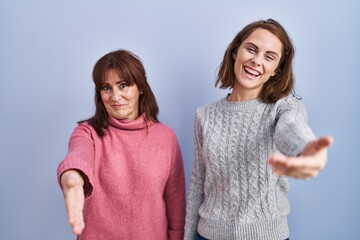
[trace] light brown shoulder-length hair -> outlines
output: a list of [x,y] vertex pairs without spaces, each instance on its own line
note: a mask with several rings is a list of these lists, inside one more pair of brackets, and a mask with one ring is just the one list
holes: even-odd
[[106,134],[105,131],[108,127],[108,118],[109,116],[103,103],[101,96],[101,89],[103,88],[105,81],[105,73],[111,69],[116,71],[121,79],[122,79],[130,86],[135,84],[141,93],[139,96],[139,115],[144,114],[146,124],[150,121],[159,122],[157,117],[159,110],[155,97],[147,81],[145,69],[139,57],[130,51],[124,50],[118,50],[109,53],[100,58],[96,63],[93,69],[92,75],[95,86],[95,107],[96,105],[95,115],[89,119],[79,122],[79,123],[87,121],[95,130],[100,137],[102,137]]
[[293,72],[293,61],[295,50],[292,41],[283,27],[276,21],[272,19],[260,20],[249,24],[238,33],[229,45],[224,55],[224,57],[219,67],[219,71],[215,83],[216,88],[220,84],[221,89],[233,88],[236,78],[234,68],[235,59],[233,57],[233,53],[237,51],[239,47],[250,34],[255,30],[259,28],[267,30],[279,38],[282,44],[282,56],[276,70],[276,74],[268,79],[264,84],[258,97],[265,103],[273,103],[282,98],[292,93],[295,95],[294,87],[295,83]]

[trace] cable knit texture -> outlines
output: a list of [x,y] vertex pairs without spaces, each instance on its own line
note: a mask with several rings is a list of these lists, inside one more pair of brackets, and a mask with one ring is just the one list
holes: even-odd
[[287,216],[290,210],[288,199],[288,192],[289,188],[287,179],[273,174],[266,160],[274,153],[278,152],[290,156],[297,156],[308,142],[316,138],[308,126],[306,112],[299,100],[291,95],[272,104],[267,104],[258,99],[242,102],[229,102],[224,98],[217,102],[202,107],[197,110],[195,120],[195,157],[187,202],[185,233],[184,240],[195,240],[197,231],[206,239],[217,240],[282,240],[289,237],[289,232],[287,224]]
[[184,231],[185,207],[185,181],[182,157],[180,149],[175,133],[168,127],[160,123],[149,122],[147,129],[142,115],[137,119],[132,121],[126,120],[120,121],[110,117],[108,131],[104,137],[100,138],[92,127],[86,123],[79,124],[72,133],[69,143],[69,151],[66,157],[59,165],[57,173],[59,184],[61,174],[65,171],[71,169],[77,169],[84,173],[86,180],[84,188],[86,197],[84,211],[85,229],[78,239],[83,240],[151,239],[156,240],[178,240],[183,239]]

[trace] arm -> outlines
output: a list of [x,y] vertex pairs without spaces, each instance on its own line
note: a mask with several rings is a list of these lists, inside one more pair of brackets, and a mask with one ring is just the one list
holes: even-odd
[[197,227],[200,216],[199,215],[199,210],[200,206],[204,199],[204,191],[205,171],[205,167],[200,155],[201,155],[201,141],[202,137],[201,132],[201,126],[199,118],[198,119],[198,112],[196,115],[194,126],[195,124],[194,134],[195,150],[195,158],[193,163],[192,172],[188,194],[187,201],[185,225],[185,233],[184,240],[195,240],[197,235]]
[[185,207],[185,177],[184,172],[183,161],[181,152],[180,147],[177,140],[175,134],[173,137],[171,167],[170,174],[166,185],[164,194],[166,205],[166,210],[168,222],[168,240],[182,240],[184,233]]
[[58,181],[63,192],[69,224],[72,228],[74,234],[80,234],[84,228],[83,210],[85,197],[87,197],[91,195],[93,187],[92,186],[94,159],[94,142],[91,136],[91,130],[87,126],[80,125],[75,128],[69,140],[69,148],[68,153],[59,165],[57,171]]
[[274,140],[277,147],[283,155],[275,154],[269,158],[269,163],[273,168],[275,174],[305,179],[316,176],[324,167],[326,163],[327,154],[327,150],[333,141],[332,137],[327,136],[316,139],[307,123],[307,114],[305,108],[298,100],[293,97],[287,97],[280,105],[277,112],[278,120],[275,127]]

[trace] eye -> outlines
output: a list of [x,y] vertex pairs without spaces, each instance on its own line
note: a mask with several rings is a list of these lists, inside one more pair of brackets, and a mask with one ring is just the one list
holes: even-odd
[[253,47],[248,47],[247,50],[251,53],[256,53],[256,49]]
[[104,85],[101,89],[101,90],[106,92],[111,90],[111,87],[107,85]]
[[124,80],[120,82],[118,82],[118,85],[119,89],[123,89],[129,86],[129,84]]
[[275,57],[271,55],[267,55],[266,54],[265,59],[269,61],[274,61],[275,59]]
[[120,84],[119,82],[119,88],[121,89],[123,89],[129,86],[128,85],[126,82],[121,82]]

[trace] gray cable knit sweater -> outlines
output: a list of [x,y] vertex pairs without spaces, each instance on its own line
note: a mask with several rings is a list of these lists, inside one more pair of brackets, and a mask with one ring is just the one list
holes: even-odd
[[289,188],[287,179],[273,174],[267,162],[268,157],[276,152],[291,156],[296,156],[301,152],[307,142],[313,140],[315,136],[307,124],[307,116],[304,106],[293,96],[291,95],[272,104],[264,103],[258,99],[242,102],[228,102],[226,98],[198,109],[195,118],[195,157],[187,202],[185,233],[184,240],[195,240],[198,231],[203,237],[214,240],[282,240],[290,236],[286,219],[290,209],[287,195]]

